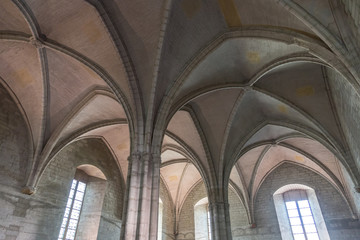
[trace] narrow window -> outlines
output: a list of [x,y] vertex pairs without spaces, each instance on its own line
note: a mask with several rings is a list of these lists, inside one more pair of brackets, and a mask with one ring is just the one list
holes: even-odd
[[194,206],[194,213],[195,233],[195,240],[211,240],[211,232],[210,219],[211,221],[209,210],[208,198],[206,197],[197,202]]
[[79,219],[83,200],[85,192],[86,184],[82,182],[78,181],[74,179],[72,183],[71,189],[69,195],[64,215],[61,226],[59,235],[58,240],[75,240],[76,231],[78,224]]
[[211,226],[210,213],[208,208],[207,210],[207,218],[208,232],[208,239],[211,240],[212,239],[211,236]]
[[309,202],[306,198],[305,200],[299,200],[287,201],[285,202],[289,220],[294,240],[319,240],[319,236],[317,230]]
[[162,227],[163,211],[163,203],[161,199],[159,197],[159,203],[158,218],[158,235],[157,240],[162,240]]

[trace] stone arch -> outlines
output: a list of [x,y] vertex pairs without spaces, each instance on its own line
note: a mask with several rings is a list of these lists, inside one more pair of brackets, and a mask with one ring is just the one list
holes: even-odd
[[[261,185],[255,197],[254,208],[254,218],[256,222],[256,228],[253,230],[248,232],[247,234],[253,234],[256,232],[264,232],[265,237],[273,237],[281,239],[280,229],[277,222],[273,220],[277,218],[275,208],[273,202],[273,194],[280,188],[289,184],[300,184],[305,185],[315,190],[324,219],[330,236],[336,239],[340,237],[344,232],[356,229],[358,224],[357,220],[354,220],[350,209],[347,205],[347,202],[343,197],[325,178],[306,168],[290,163],[284,163],[275,168],[266,178]],[[335,227],[336,224],[341,227]],[[266,212],[262,211],[266,208]],[[354,227],[348,227],[352,225]]]
[[[53,159],[45,170],[39,182],[38,188],[34,198],[39,199],[46,197],[46,202],[52,205],[56,213],[48,219],[39,219],[39,223],[52,222],[51,226],[48,225],[47,236],[51,238],[56,238],[59,231],[68,193],[70,189],[72,179],[78,169],[99,177],[104,177],[107,179],[106,188],[104,195],[98,233],[99,236],[106,236],[107,239],[116,239],[120,234],[122,218],[123,200],[124,193],[120,170],[111,153],[104,142],[98,138],[86,138],[73,142],[60,151]],[[37,212],[30,212],[30,216]]]

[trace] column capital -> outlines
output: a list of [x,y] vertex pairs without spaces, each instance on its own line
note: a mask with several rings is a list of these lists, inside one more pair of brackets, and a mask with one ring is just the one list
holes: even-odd
[[143,159],[143,160],[152,162],[153,161],[159,161],[160,163],[160,157],[161,159],[160,153],[156,153],[142,152],[134,152],[129,155],[127,159],[129,162]]

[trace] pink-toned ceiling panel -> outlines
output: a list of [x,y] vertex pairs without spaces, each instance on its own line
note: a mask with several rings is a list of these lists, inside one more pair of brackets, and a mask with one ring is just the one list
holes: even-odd
[[9,0],[1,0],[0,5],[0,30],[12,31],[17,32],[21,32],[29,34],[31,34],[30,28],[29,27],[24,17],[18,8]]
[[168,126],[167,130],[174,134],[187,144],[199,157],[201,162],[206,163],[207,161],[205,151],[203,147],[202,142],[196,127],[189,113],[185,111],[178,111],[173,117],[170,122]]
[[241,178],[238,171],[237,171],[235,167],[234,167],[231,172],[230,175],[230,180],[234,182],[235,184],[240,190],[243,194],[247,194],[247,190],[243,188],[245,187],[244,186],[242,182],[241,183]]
[[176,200],[177,192],[184,169],[187,164],[188,163],[175,163],[177,164],[173,164],[160,168],[160,172],[168,187],[172,198],[175,203]]
[[81,99],[93,89],[101,87],[106,88],[107,86],[105,82],[95,73],[87,67],[74,59],[63,54],[47,49],[49,71],[50,87],[50,106],[51,128],[51,133],[63,119]]
[[280,146],[276,146],[269,149],[269,150],[263,158],[258,168],[254,181],[252,190],[255,195],[255,191],[259,186],[264,177],[276,166],[282,162],[287,160],[295,163],[309,168],[319,173],[323,176],[329,181],[335,185],[334,182],[328,174],[318,165],[303,155],[290,149]]
[[163,139],[163,143],[162,144],[163,146],[168,145],[174,145],[180,147],[180,144],[173,139],[167,135],[165,135]]
[[290,138],[292,139],[288,139],[283,143],[289,144],[309,154],[314,157],[318,160],[328,168],[335,174],[337,178],[341,179],[341,175],[340,168],[338,160],[332,152],[331,152],[324,146],[320,143],[314,140],[306,138]]
[[0,76],[16,95],[25,111],[31,126],[33,137],[36,142],[39,137],[40,131],[42,124],[41,120],[43,111],[43,96],[44,96],[42,72],[37,49],[28,43],[2,42],[0,45]]
[[246,186],[248,186],[251,179],[252,173],[256,163],[258,160],[262,152],[267,146],[268,145],[265,145],[254,148],[246,153],[238,160],[236,164],[238,164],[240,167],[241,171],[243,175],[244,181],[245,179]]
[[122,61],[118,53],[107,29],[96,9],[85,1],[81,0],[73,0],[70,5],[67,0],[49,0],[45,1],[29,0],[27,1],[37,19],[43,34],[48,38],[56,41],[78,52],[100,65],[105,71],[111,75],[120,86],[123,91],[130,100],[130,95],[126,75]]
[[164,163],[172,160],[179,159],[186,159],[184,158],[186,157],[181,154],[175,151],[169,150],[164,151],[161,155],[161,162]]
[[202,178],[199,172],[196,167],[192,164],[188,164],[188,165],[185,171],[184,175],[182,179],[181,185],[179,186],[178,199],[178,200],[177,204],[182,204],[185,199],[185,198],[189,192],[200,179],[202,179]]
[[266,125],[254,134],[247,142],[244,146],[245,147],[249,146],[252,144],[257,143],[263,141],[274,141],[281,137],[286,136],[292,134],[300,134],[299,132],[289,128],[280,126],[272,125]]
[[115,119],[127,119],[124,111],[120,104],[115,100],[107,96],[97,94],[93,97],[70,121],[62,132],[62,137],[69,136],[73,132],[80,129],[85,127],[91,124],[103,121]]
[[125,183],[127,179],[128,165],[128,157],[130,154],[130,139],[128,125],[126,124],[117,124],[113,125],[102,127],[88,132],[81,136],[102,136],[107,142],[111,148],[117,159],[121,168]]

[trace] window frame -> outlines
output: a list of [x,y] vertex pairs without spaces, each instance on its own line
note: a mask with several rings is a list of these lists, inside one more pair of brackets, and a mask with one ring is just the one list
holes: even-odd
[[285,240],[294,239],[291,228],[289,219],[288,217],[284,199],[283,194],[284,193],[291,190],[305,190],[307,197],[317,230],[318,234],[320,240],[330,240],[330,238],[322,213],[315,191],[311,188],[305,185],[299,184],[288,184],[278,189],[273,195],[273,203],[274,203],[279,226],[282,239]]
[[[301,233],[294,233],[293,228],[292,229],[293,225],[291,223],[291,218],[289,214],[289,210],[294,210],[296,209],[298,216],[296,217],[298,217],[300,221],[300,225],[303,231],[302,235],[304,235],[305,239],[306,240],[308,240],[308,233],[306,230],[305,225],[307,225],[308,224],[304,224],[303,217],[304,217],[300,210],[304,208],[302,208],[300,207],[298,202],[301,201],[307,201],[309,207],[308,207],[310,211],[310,215],[306,217],[312,216],[311,217],[313,222],[313,224],[315,227],[315,232],[319,239],[320,239],[316,224],[311,207],[308,199],[301,199],[297,200],[293,200],[285,201],[285,205],[287,214],[293,237],[295,240],[295,235],[299,234]],[[296,206],[297,207],[293,209],[289,209],[286,204],[286,203],[290,202],[294,202]]]
[[[60,232],[59,230],[58,240],[67,240],[67,233],[69,230],[69,224],[71,220],[72,213],[74,209],[74,205],[75,201],[79,201],[80,200],[76,200],[76,196],[77,192],[82,192],[78,190],[79,184],[80,183],[84,184],[85,185],[83,193],[83,195],[80,202],[81,204],[79,211],[79,215],[77,220],[76,221],[76,226],[74,230],[75,231],[73,240],[74,239],[76,239],[76,236],[79,224],[84,201],[84,199],[86,192],[87,183],[74,178],[72,181],[66,204],[65,209],[61,223]],[[68,208],[69,208],[69,212],[66,223],[65,227],[61,227],[63,223],[64,222],[66,210]],[[74,190],[74,194],[73,195],[70,199],[70,195],[72,190]],[[71,206],[67,207],[69,200],[71,200]],[[64,231],[61,238],[61,232],[63,228],[64,228]],[[76,184],[74,188],[72,187],[74,183],[76,180]]]
[[211,223],[211,215],[209,207],[209,204],[207,204],[207,220],[208,236],[208,240],[212,240],[212,239],[211,230],[212,232]]

